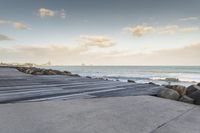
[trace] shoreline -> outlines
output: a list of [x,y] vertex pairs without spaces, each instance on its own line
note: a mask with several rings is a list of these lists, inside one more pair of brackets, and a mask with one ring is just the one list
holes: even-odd
[[[198,98],[200,90],[200,83],[196,84],[197,85],[192,85],[188,87],[183,86],[179,85],[159,85],[152,82],[148,82],[150,83],[143,83],[140,85],[146,85],[146,86],[150,85],[159,87],[164,88],[155,94],[156,96],[168,99],[185,102],[189,103],[200,104],[200,99]],[[0,69],[2,68],[15,69],[19,71],[20,72],[27,74],[40,76],[44,75],[49,76],[54,76],[52,75],[59,76],[66,76],[66,78],[69,77],[74,77],[91,80],[99,80],[111,82],[117,82],[121,83],[123,82],[117,81],[113,81],[108,79],[100,78],[93,78],[88,76],[86,77],[81,77],[80,75],[76,74],[72,74],[71,72],[67,71],[61,71],[57,70],[40,68],[32,67],[28,67],[10,66],[3,66],[5,67],[0,67]],[[128,80],[126,85],[131,84],[140,84],[132,80]],[[52,94],[48,94],[47,96],[53,96]],[[109,95],[107,94],[103,92],[102,94],[105,95]],[[40,98],[36,95],[35,97],[36,97]],[[74,81],[79,82],[78,80],[76,81],[76,80]],[[145,92],[148,92],[148,88],[147,91]],[[47,79],[49,78],[47,77],[46,77]],[[26,98],[24,99],[25,101],[26,99]],[[70,92],[69,94],[71,94]],[[23,100],[23,98],[21,99]],[[133,94],[134,96],[134,93]],[[193,94],[194,93],[196,94]]]

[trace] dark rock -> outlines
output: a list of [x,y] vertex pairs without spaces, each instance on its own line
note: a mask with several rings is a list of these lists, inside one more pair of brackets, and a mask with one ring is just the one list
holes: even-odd
[[137,83],[133,80],[127,80],[127,82],[132,83]]
[[76,74],[72,74],[68,76],[80,77],[82,77],[80,75]]
[[194,104],[200,105],[200,90],[197,90],[191,94],[190,94],[187,96],[191,98],[194,99]]
[[151,82],[150,82],[147,84],[156,85],[155,83]]
[[186,93],[186,87],[185,86],[177,85],[167,85],[164,87],[175,90],[176,91],[182,96],[184,96]]
[[147,83],[151,85],[161,86],[160,85],[152,82]]
[[200,86],[194,85],[192,85],[188,87],[187,86],[186,95],[190,96],[188,95],[190,95],[194,92],[198,90],[200,90]]
[[72,73],[68,71],[64,71],[65,74],[67,75],[71,75]]
[[93,78],[89,76],[88,76],[85,77],[91,79]]
[[191,98],[185,95],[183,96],[179,99],[179,101],[187,103],[189,103],[193,104],[194,103],[194,99]]
[[174,100],[178,100],[180,98],[180,94],[176,91],[175,90],[166,88],[166,89],[161,90],[158,94],[158,97],[169,99]]
[[48,69],[44,69],[32,67],[16,67],[17,70],[24,73],[28,74],[37,75],[62,75],[73,76],[80,77],[80,75],[76,74],[72,74],[71,72],[67,71],[63,71]]
[[34,75],[45,75],[41,72],[33,72],[35,73],[31,73]]
[[198,83],[197,86],[200,86],[200,83]]

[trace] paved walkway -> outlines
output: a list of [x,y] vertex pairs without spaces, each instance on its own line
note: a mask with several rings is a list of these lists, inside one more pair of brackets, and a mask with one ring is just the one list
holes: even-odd
[[126,83],[115,81],[109,81],[98,79],[91,79],[83,77],[58,76],[36,76],[25,74],[20,72],[15,69],[7,68],[0,68],[0,103],[20,102],[24,101],[28,102],[29,101],[42,101],[60,99],[78,99],[82,98],[105,97],[129,96],[142,95],[156,95],[163,87],[155,85],[147,84],[142,84]]
[[179,102],[159,98],[151,96],[128,96],[126,97],[114,97],[106,98],[84,99],[79,99],[69,100],[63,101],[59,100],[40,102],[27,103],[5,104],[0,104],[0,132],[3,133],[200,133],[200,108],[197,106]]

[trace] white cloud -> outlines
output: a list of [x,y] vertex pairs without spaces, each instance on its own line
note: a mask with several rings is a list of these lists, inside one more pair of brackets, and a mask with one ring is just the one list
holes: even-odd
[[194,32],[199,31],[199,27],[191,27],[187,28],[184,28],[180,29],[180,31],[185,32]]
[[38,12],[41,18],[42,17],[46,17],[46,16],[50,17],[55,16],[55,12],[52,10],[44,8],[40,8],[38,11]]
[[164,34],[173,34],[181,32],[194,32],[199,31],[199,27],[181,27],[177,25],[169,25],[157,27],[152,26],[140,25],[136,25],[138,26],[124,28],[124,30],[129,32],[130,33],[134,36],[139,37],[141,37],[147,34],[153,33]]
[[13,40],[13,38],[7,36],[2,34],[0,34],[0,41],[6,41]]
[[23,30],[29,29],[31,28],[27,25],[19,22],[14,22],[13,25],[16,29]]
[[187,17],[183,18],[178,19],[181,21],[185,21],[198,20],[200,18],[196,17]]
[[79,36],[81,37],[77,40],[81,43],[80,44],[87,46],[94,46],[102,48],[110,47],[114,46],[116,42],[112,39],[108,37],[104,36]]
[[137,25],[139,26],[131,27],[124,28],[124,30],[129,32],[132,33],[133,36],[140,37],[145,35],[149,33],[151,33],[155,31],[154,27],[150,26],[141,25]]
[[30,26],[27,25],[21,22],[14,21],[4,20],[0,20],[0,25],[10,25],[14,27],[16,29],[20,30],[24,30],[31,29]]
[[63,9],[58,13],[62,19],[65,19],[66,17],[66,13],[64,9]]
[[157,28],[157,32],[161,34],[172,34],[176,33],[179,29],[179,26],[177,25],[168,25],[166,26]]
[[38,13],[41,18],[48,17],[55,17],[56,16],[61,18],[64,19],[66,18],[66,13],[64,9],[59,10],[57,11],[58,10],[53,10],[45,8],[40,8],[39,10],[38,8]]

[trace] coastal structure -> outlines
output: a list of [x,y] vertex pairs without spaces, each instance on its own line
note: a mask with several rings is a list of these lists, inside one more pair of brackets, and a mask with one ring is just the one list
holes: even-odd
[[80,132],[85,133],[91,132],[102,133],[122,133],[120,132],[132,133],[199,133],[200,129],[199,125],[200,119],[200,110],[199,106],[156,97],[150,95],[156,95],[163,87],[152,84],[138,84],[133,82],[127,83],[106,80],[72,76],[60,75],[31,75],[20,72],[16,69],[12,68],[0,68],[0,132],[4,133],[54,133],[56,132],[63,133],[67,132],[74,133]]

